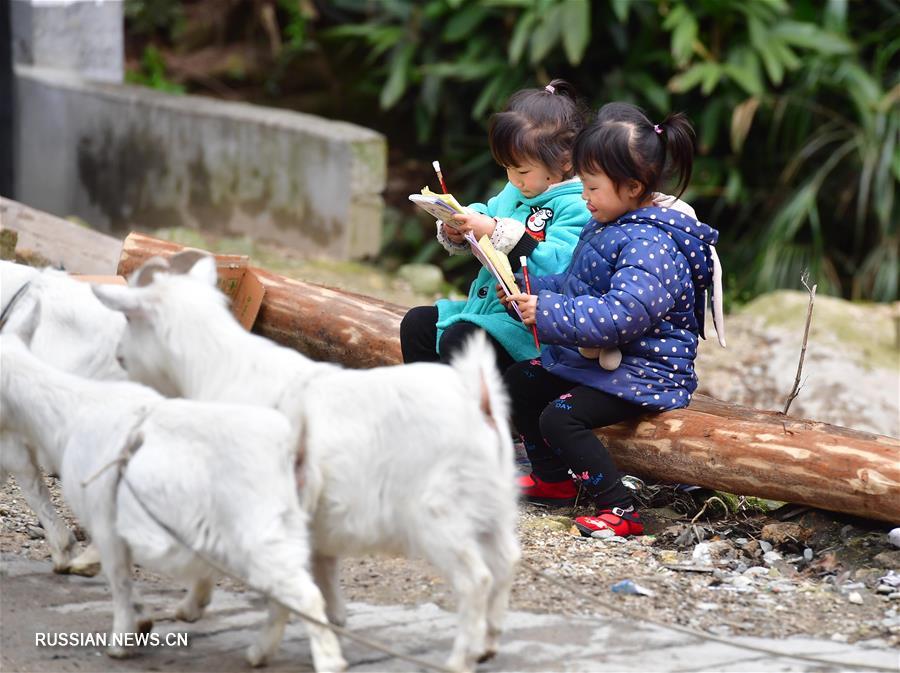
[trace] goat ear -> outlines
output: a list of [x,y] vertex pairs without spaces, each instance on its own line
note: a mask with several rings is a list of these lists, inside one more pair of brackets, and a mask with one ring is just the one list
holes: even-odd
[[161,257],[155,256],[145,261],[129,278],[129,285],[132,287],[143,287],[152,283],[155,274],[161,272],[169,272],[169,262]]
[[128,317],[134,317],[143,315],[144,311],[137,292],[132,288],[119,285],[104,285],[92,284],[91,288],[97,299],[109,309],[124,313]]
[[176,274],[186,274],[192,269],[199,260],[211,256],[207,252],[195,249],[186,249],[168,258],[171,273]]
[[212,286],[217,284],[218,275],[215,257],[209,256],[204,256],[194,263],[186,275]]

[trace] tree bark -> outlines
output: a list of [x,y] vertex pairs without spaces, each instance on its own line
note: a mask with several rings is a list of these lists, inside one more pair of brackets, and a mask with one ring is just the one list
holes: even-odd
[[[621,470],[653,481],[694,484],[728,492],[792,502],[891,522],[900,523],[900,440],[814,421],[796,419],[777,412],[751,409],[696,395],[688,408],[644,416],[636,420],[597,430]],[[251,266],[267,290],[253,331],[314,358],[353,367],[370,367],[400,363],[399,325],[406,308],[372,298],[290,279]],[[183,247],[134,233],[126,239],[119,268],[119,274],[128,275],[151,255],[170,256]]]

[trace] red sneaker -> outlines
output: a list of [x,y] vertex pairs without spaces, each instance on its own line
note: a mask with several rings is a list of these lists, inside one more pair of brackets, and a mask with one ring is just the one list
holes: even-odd
[[575,524],[582,536],[602,538],[616,536],[626,537],[632,535],[643,535],[644,528],[640,518],[640,514],[632,508],[625,510],[618,508],[600,510],[596,515],[587,517],[579,517],[575,519]]
[[577,494],[577,488],[570,478],[559,482],[548,482],[542,480],[533,473],[518,478],[518,484],[522,495],[527,501],[543,504],[558,506],[573,505]]

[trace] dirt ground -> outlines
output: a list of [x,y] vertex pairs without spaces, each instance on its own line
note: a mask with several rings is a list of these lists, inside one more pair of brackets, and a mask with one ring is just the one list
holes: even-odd
[[[524,556],[512,593],[511,608],[536,612],[613,614],[694,628],[714,634],[780,638],[797,634],[846,642],[879,639],[892,646],[900,646],[900,582],[892,585],[891,570],[900,573],[900,550],[888,544],[885,525],[787,506],[769,515],[744,511],[707,519],[705,515],[690,523],[709,493],[688,494],[650,485],[642,493],[647,505],[666,505],[645,507],[646,536],[630,539],[614,538],[605,540],[577,537],[570,533],[572,509],[552,510],[523,503],[518,527]],[[418,604],[429,601],[453,610],[452,596],[443,581],[424,561],[377,558],[347,559],[342,568],[342,583],[348,599],[377,604]],[[0,550],[49,561],[49,555],[36,518],[29,510],[12,479],[0,490]],[[653,595],[624,595],[610,590],[618,581],[630,579]],[[58,480],[48,477],[55,502],[72,526],[76,523],[60,501]],[[759,542],[762,538],[781,539],[765,554]],[[151,581],[167,581],[137,569],[136,574]],[[534,570],[562,580],[562,584],[550,582]],[[231,588],[240,588],[229,580],[223,580]],[[698,537],[707,545],[698,548]],[[580,507],[577,514],[590,512]]]

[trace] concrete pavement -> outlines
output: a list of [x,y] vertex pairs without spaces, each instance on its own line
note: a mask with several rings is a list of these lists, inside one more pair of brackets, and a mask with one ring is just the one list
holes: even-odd
[[[0,556],[0,670],[63,673],[74,671],[132,672],[145,671],[225,672],[250,670],[242,655],[266,617],[263,602],[255,594],[218,590],[204,618],[195,624],[176,623],[170,615],[183,592],[150,582],[137,582],[142,596],[155,622],[154,633],[188,633],[189,646],[142,648],[133,658],[122,661],[109,659],[96,647],[37,647],[36,633],[105,633],[111,624],[111,604],[105,579],[53,576],[48,562],[32,561],[10,553]],[[808,638],[772,639],[733,637],[734,646],[710,641],[635,620],[598,616],[568,616],[510,612],[498,657],[478,667],[479,673],[498,673],[502,671],[670,671],[807,671],[826,672],[858,669],[900,671],[900,653],[878,642],[849,644]],[[350,603],[348,628],[411,655],[441,664],[448,654],[455,630],[455,616],[431,604],[417,606]],[[301,621],[290,623],[280,652],[266,670],[273,672],[312,670],[307,638]],[[344,639],[344,653],[352,671],[416,671],[424,669]],[[821,664],[752,652],[736,646],[743,642],[785,653],[820,657],[835,663]]]

